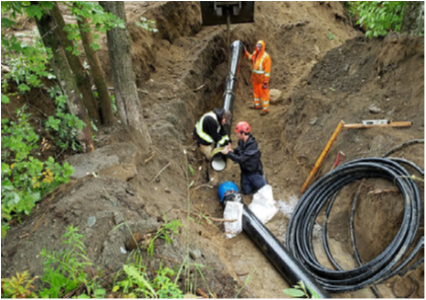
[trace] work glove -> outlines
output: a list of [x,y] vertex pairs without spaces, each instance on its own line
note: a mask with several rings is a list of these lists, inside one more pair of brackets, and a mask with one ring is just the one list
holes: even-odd
[[264,82],[262,86],[262,89],[267,89],[268,87],[268,83]]

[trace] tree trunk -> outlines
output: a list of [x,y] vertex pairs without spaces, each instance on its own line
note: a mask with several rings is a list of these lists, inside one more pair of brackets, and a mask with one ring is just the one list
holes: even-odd
[[417,36],[424,31],[424,1],[407,1],[405,4],[405,8],[401,26],[401,33],[407,32],[410,35]]
[[78,24],[82,41],[85,51],[88,62],[90,66],[92,75],[99,97],[102,116],[102,123],[110,125],[115,123],[114,115],[110,97],[102,68],[97,53],[91,46],[93,39],[90,26],[88,21],[85,17],[81,17],[81,21],[78,19]]
[[126,25],[126,29],[114,28],[107,31],[107,41],[112,72],[113,76],[116,101],[120,118],[123,123],[131,126],[140,131],[150,145],[151,139],[146,125],[143,120],[141,112],[141,108],[135,81],[135,77],[132,66],[130,38],[128,30],[124,6],[124,2],[120,1],[100,1],[99,4],[103,7],[105,11],[113,14],[123,20]]
[[56,2],[53,2],[54,4],[51,12],[57,26],[55,30],[64,51],[70,67],[74,75],[78,88],[82,95],[83,102],[88,112],[90,117],[94,120],[96,124],[100,124],[101,120],[97,106],[97,104],[92,91],[89,78],[84,70],[83,66],[80,60],[77,56],[66,50],[69,47],[73,48],[73,43],[67,38],[67,34],[63,30],[66,25],[62,15]]
[[80,92],[78,88],[65,55],[64,50],[61,46],[58,38],[55,32],[55,28],[56,24],[54,19],[49,14],[45,14],[39,19],[34,17],[44,44],[46,48],[51,48],[53,56],[51,62],[59,83],[67,98],[67,102],[68,108],[71,114],[75,115],[80,119],[84,121],[86,125],[82,129],[77,131],[77,139],[81,145],[84,153],[89,152],[94,150],[93,142],[90,129],[90,121],[87,115],[80,96]]

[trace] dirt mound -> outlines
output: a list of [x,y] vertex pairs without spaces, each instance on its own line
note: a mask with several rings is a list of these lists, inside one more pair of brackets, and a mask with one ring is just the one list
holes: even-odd
[[[207,111],[222,105],[222,94],[228,70],[228,57],[226,41],[226,26],[201,27],[199,2],[126,2],[127,19],[132,40],[133,65],[143,112],[153,143],[148,147],[136,132],[122,128],[101,128],[96,138],[97,143],[95,152],[70,158],[76,169],[75,179],[46,196],[21,224],[15,224],[2,241],[2,276],[7,277],[29,269],[32,275],[42,275],[40,249],[61,250],[59,239],[68,225],[79,226],[89,250],[88,255],[96,265],[108,272],[115,272],[126,261],[129,251],[130,231],[124,226],[116,227],[126,221],[131,231],[143,235],[156,230],[165,220],[180,219],[184,226],[180,235],[174,235],[172,245],[157,240],[153,257],[143,257],[153,271],[162,263],[171,267],[180,266],[186,259],[202,268],[202,278],[196,269],[191,270],[192,283],[221,297],[281,298],[288,285],[247,236],[243,234],[225,241],[222,222],[223,208],[218,200],[217,189],[207,183],[206,164],[192,141],[193,127],[198,118]],[[398,144],[424,136],[424,69],[424,39],[393,35],[383,39],[367,40],[353,28],[340,2],[255,2],[255,24],[231,25],[231,40],[240,40],[252,51],[257,39],[263,39],[272,60],[271,89],[276,89],[280,99],[267,116],[261,117],[247,106],[252,103],[249,63],[242,61],[233,121],[248,120],[262,152],[262,160],[269,183],[273,187],[274,198],[284,204],[294,203],[301,197],[300,188],[340,120],[356,124],[366,119],[388,119],[392,121],[413,121],[413,126],[406,128],[345,129],[339,135],[316,177],[326,174],[333,164],[338,151],[344,152],[348,161],[361,157],[380,156]],[[357,217],[360,223],[369,220],[358,231],[360,255],[367,260],[371,259],[387,245],[398,229],[401,214],[400,195],[379,195],[360,205]],[[352,263],[347,230],[340,230],[347,219],[347,203],[342,201],[334,215],[330,238],[340,260]],[[399,280],[395,291],[399,296],[407,292],[402,287],[415,285],[414,297],[424,298],[423,265]],[[404,148],[395,154],[424,167],[424,145],[418,144]],[[266,226],[281,241],[285,241],[288,215],[280,212]],[[221,180],[230,180],[239,184],[239,166],[229,161],[226,171],[221,174]],[[158,33],[148,33],[134,24],[142,16],[156,21]],[[383,297],[394,298],[392,278],[378,286]],[[353,298],[373,298],[372,290],[367,289],[335,296]],[[101,57],[108,81],[112,82],[108,62],[107,47],[101,47]],[[367,193],[379,187],[382,183],[371,182]],[[324,261],[325,255],[318,249],[318,256]],[[243,197],[246,205],[252,200],[248,197]],[[353,187],[345,195],[352,197]],[[232,131],[231,140],[238,140]]]

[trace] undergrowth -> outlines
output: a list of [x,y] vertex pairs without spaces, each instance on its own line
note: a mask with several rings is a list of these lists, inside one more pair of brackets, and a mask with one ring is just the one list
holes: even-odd
[[[73,172],[73,167],[66,162],[62,164],[56,162],[54,158],[50,157],[43,161],[37,158],[41,151],[39,147],[39,137],[34,130],[30,123],[31,115],[26,112],[26,107],[16,110],[16,120],[11,120],[4,118],[1,119],[1,156],[2,160],[1,165],[1,228],[2,238],[6,235],[8,223],[14,217],[18,217],[22,214],[29,214],[36,203],[45,194],[61,184],[68,182]],[[8,103],[10,99],[6,96],[2,95],[2,103]]]

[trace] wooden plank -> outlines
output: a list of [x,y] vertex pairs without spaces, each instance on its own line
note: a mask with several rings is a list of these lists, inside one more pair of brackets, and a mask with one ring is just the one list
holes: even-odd
[[412,126],[413,122],[409,121],[402,121],[398,122],[391,122],[388,124],[372,124],[368,125],[360,124],[345,124],[343,127],[346,129],[361,129],[365,128],[382,127],[408,127]]
[[340,121],[334,132],[328,142],[326,146],[317,160],[314,166],[309,175],[305,181],[301,189],[301,191],[302,195],[305,191],[311,180],[315,175],[322,163],[325,157],[328,153],[332,145],[336,139],[338,135],[344,126],[346,124],[342,121]]

